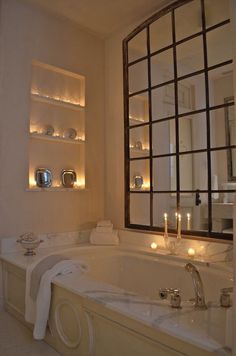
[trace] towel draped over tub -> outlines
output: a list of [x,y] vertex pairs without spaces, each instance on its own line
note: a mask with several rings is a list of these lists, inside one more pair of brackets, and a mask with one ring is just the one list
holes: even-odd
[[66,257],[62,255],[55,255],[55,254],[43,258],[35,263],[28,266],[26,272],[26,282],[25,305],[25,320],[34,325],[33,335],[35,339],[40,340],[44,338],[45,336],[51,300],[51,283],[54,277],[58,275],[65,275],[71,273],[76,270],[82,273],[88,269],[84,262],[76,260],[70,260]]

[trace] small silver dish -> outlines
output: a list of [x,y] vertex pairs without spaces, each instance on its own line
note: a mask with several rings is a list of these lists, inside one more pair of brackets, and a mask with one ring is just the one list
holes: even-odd
[[35,180],[38,187],[47,188],[51,186],[52,184],[52,174],[50,170],[45,168],[37,168],[35,172]]
[[73,170],[62,170],[61,175],[61,177],[62,185],[67,188],[73,188],[75,182],[77,177],[76,176],[76,172]]
[[21,247],[25,249],[27,251],[23,254],[26,256],[32,256],[36,255],[35,250],[35,249],[39,247],[40,243],[44,242],[42,241],[44,240],[40,240],[34,233],[30,232],[31,233],[26,233],[20,236],[17,242],[20,243]]
[[68,129],[64,131],[63,136],[64,138],[71,139],[75,139],[77,136],[77,131],[73,128],[68,128]]

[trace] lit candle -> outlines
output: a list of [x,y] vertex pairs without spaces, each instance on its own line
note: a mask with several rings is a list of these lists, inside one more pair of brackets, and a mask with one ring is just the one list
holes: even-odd
[[188,251],[188,255],[190,258],[194,258],[195,254],[195,250],[193,248],[189,248]]
[[164,233],[166,237],[168,234],[168,217],[167,213],[164,213]]
[[178,221],[177,219],[178,223],[177,235],[177,239],[178,237],[180,240],[181,236],[181,214],[178,214]]
[[187,213],[187,230],[191,230],[191,214],[189,213]]
[[157,243],[153,242],[151,244],[151,249],[155,250],[157,247]]

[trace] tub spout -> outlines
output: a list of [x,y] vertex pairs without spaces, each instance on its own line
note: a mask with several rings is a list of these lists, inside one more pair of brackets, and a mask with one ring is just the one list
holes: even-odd
[[195,308],[198,309],[206,310],[207,308],[207,306],[205,302],[204,290],[202,280],[199,272],[195,266],[191,263],[187,263],[185,266],[185,270],[190,273],[192,278],[194,290],[195,292]]

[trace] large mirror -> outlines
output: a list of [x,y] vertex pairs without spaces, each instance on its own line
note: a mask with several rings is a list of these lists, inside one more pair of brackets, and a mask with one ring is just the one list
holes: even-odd
[[164,214],[168,213],[168,221],[171,232],[176,233],[176,213],[181,214],[183,234],[232,239],[233,215],[233,203],[236,191],[236,128],[234,110],[233,67],[229,4],[228,0],[199,0],[187,0],[174,3],[165,10],[151,17],[130,34],[123,42],[124,59],[125,141],[126,160],[125,164],[126,176],[126,227],[162,231],[164,223]]

